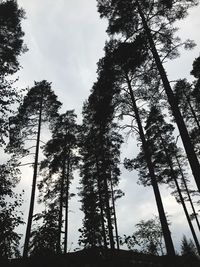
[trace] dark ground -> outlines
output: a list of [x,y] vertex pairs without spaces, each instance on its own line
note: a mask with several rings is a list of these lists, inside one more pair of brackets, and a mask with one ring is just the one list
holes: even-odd
[[176,256],[175,258],[171,258],[167,256],[153,256],[135,252],[122,250],[118,251],[117,250],[113,251],[107,250],[108,251],[103,251],[99,249],[88,249],[83,251],[74,252],[63,255],[50,255],[33,257],[26,259],[16,259],[8,261],[6,260],[0,260],[0,267],[200,267],[200,260],[195,257],[189,256]]

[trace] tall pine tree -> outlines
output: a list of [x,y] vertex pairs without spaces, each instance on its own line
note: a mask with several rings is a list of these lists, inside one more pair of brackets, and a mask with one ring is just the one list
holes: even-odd
[[17,157],[18,156],[24,153],[30,153],[25,147],[27,141],[32,141],[32,143],[29,142],[35,150],[34,157],[35,155],[33,170],[33,178],[29,212],[27,224],[23,256],[27,258],[28,254],[29,244],[31,229],[33,214],[35,198],[35,194],[37,178],[38,168],[38,162],[40,143],[41,130],[43,122],[50,122],[54,120],[57,116],[57,112],[61,104],[57,99],[57,97],[54,93],[51,88],[51,84],[44,80],[40,82],[35,82],[35,84],[28,92],[19,108],[16,116],[10,119],[11,128],[10,133],[10,142],[8,146],[8,150],[15,153]]
[[[194,6],[199,2],[195,1],[186,1],[188,0],[180,1],[160,1],[162,0],[152,1],[129,0],[121,1],[120,0],[114,1],[110,0],[104,1],[98,0],[98,7],[101,17],[107,17],[109,22],[108,29],[108,33],[112,35],[117,34],[122,35],[127,40],[135,40],[140,32],[144,33],[146,37],[144,41],[147,48],[151,53],[151,54],[161,78],[166,95],[181,136],[183,143],[191,168],[194,177],[198,188],[200,192],[200,180],[199,178],[200,166],[183,119],[163,65],[162,61],[167,58],[173,58],[177,56],[178,52],[177,48],[180,44],[180,39],[174,36],[176,29],[172,27],[175,21],[182,19],[187,15],[188,7]],[[190,48],[194,45],[188,41],[184,44],[186,49]]]
[[[52,126],[52,139],[48,141],[44,148],[44,154],[46,158],[42,162],[40,168],[43,172],[44,179],[39,183],[39,190],[40,188],[42,199],[50,203],[53,200],[59,211],[58,215],[58,226],[57,247],[57,251],[59,254],[62,250],[61,241],[62,232],[64,232],[64,253],[68,252],[67,251],[68,223],[68,204],[70,196],[70,191],[69,193],[71,179],[73,178],[73,172],[77,167],[78,163],[77,148],[77,141],[78,127],[76,123],[76,116],[73,110],[66,111],[66,113],[59,115],[55,122]],[[64,206],[65,208],[65,226],[63,231],[63,220]]]

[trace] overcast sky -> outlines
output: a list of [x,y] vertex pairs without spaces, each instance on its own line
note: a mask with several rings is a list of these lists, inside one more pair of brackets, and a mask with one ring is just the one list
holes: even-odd
[[[79,116],[79,122],[83,102],[88,96],[91,88],[96,79],[96,64],[103,55],[103,49],[107,36],[105,32],[107,23],[106,20],[100,20],[96,8],[96,0],[39,0],[18,0],[19,5],[25,9],[27,18],[23,23],[23,28],[25,32],[25,42],[30,50],[19,59],[24,69],[18,72],[19,78],[18,86],[23,88],[33,86],[34,81],[40,81],[44,79],[52,83],[52,87],[59,99],[63,104],[62,112],[73,108]],[[136,172],[129,173],[123,169],[121,179],[120,188],[125,192],[125,196],[117,202],[117,212],[119,231],[119,235],[130,234],[134,231],[134,225],[142,219],[149,219],[157,214],[152,188],[144,188],[136,184],[137,178]],[[195,40],[197,44],[196,48],[192,51],[182,54],[181,57],[171,63],[167,64],[167,71],[170,79],[173,80],[186,77],[190,78],[189,74],[193,60],[199,56],[200,40],[199,32],[200,26],[200,8],[198,7],[191,11],[190,15],[184,22],[180,23],[180,35],[185,39],[189,38]],[[163,187],[161,187],[165,209],[172,224],[170,228],[178,251],[178,243],[182,237],[183,233],[189,236],[189,230],[185,223],[185,219],[181,208]],[[78,229],[81,225],[82,213],[79,211],[80,205],[76,197],[70,201],[69,232],[69,248],[74,249],[77,247]],[[30,199],[29,199],[32,180],[32,168],[27,168],[23,172],[23,176],[19,187],[24,188],[26,192],[23,209],[26,217]],[[124,157],[132,157],[136,154],[137,148],[134,143],[129,140],[129,143],[123,145],[122,161]],[[71,189],[75,193],[79,180],[78,173]]]

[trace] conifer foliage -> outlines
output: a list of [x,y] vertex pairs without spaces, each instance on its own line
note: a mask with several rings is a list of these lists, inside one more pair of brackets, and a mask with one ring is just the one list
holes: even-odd
[[[177,1],[173,2],[163,1],[142,1],[138,0],[130,1],[127,0],[123,1],[114,1],[110,0],[104,1],[98,1],[98,7],[101,17],[107,17],[109,22],[108,31],[109,34],[121,34],[126,40],[131,39],[135,39],[140,32],[144,33],[147,39],[144,41],[148,40],[147,48],[151,52],[151,56],[154,61],[159,74],[171,109],[179,130],[183,143],[197,186],[200,192],[200,182],[199,178],[200,166],[187,130],[170,84],[163,66],[162,61],[165,58],[174,59],[178,54],[177,48],[180,44],[180,39],[175,37],[175,30],[173,27],[173,23],[178,20],[183,19],[187,14],[188,8],[197,4],[197,1]],[[190,42],[186,41],[184,45],[186,49],[190,48],[194,45]]]
[[26,141],[34,141],[33,146],[31,147],[35,148],[35,154],[34,164],[32,189],[31,196],[29,213],[24,249],[24,257],[28,256],[28,249],[30,237],[34,206],[36,185],[37,180],[38,166],[39,151],[40,145],[41,129],[44,122],[52,122],[57,116],[57,111],[61,104],[52,90],[50,84],[46,81],[42,81],[40,82],[36,82],[34,87],[29,90],[18,110],[18,114],[14,117],[11,118],[11,123],[10,142],[8,148],[9,151],[15,153],[17,157],[23,153],[30,153],[25,147]]
[[[12,79],[12,74],[16,73],[20,67],[19,60],[19,56],[27,50],[23,40],[24,33],[21,26],[21,23],[24,18],[25,14],[24,10],[20,8],[15,0],[4,0],[0,2],[0,138],[1,156],[2,154],[2,147],[5,147],[6,143],[6,137],[8,137],[9,129],[9,120],[8,118],[13,112],[11,105],[19,101],[19,93],[13,86],[14,82]],[[16,161],[12,159],[7,162],[1,163],[0,168],[0,257],[7,258],[19,256],[19,242],[21,235],[17,233],[15,228],[20,225],[23,224],[22,215],[20,208],[23,202],[22,195],[14,193],[14,189],[18,184],[20,177],[20,173],[18,168],[16,168]]]
[[[110,37],[104,48],[104,56],[97,62],[97,78],[83,107],[81,124],[77,125],[77,117],[73,109],[60,114],[61,104],[48,81],[44,80],[34,83],[33,87],[18,91],[13,86],[15,82],[11,77],[21,68],[18,57],[28,50],[23,42],[24,33],[20,24],[25,17],[25,11],[18,7],[17,0],[0,0],[0,146],[10,157],[8,161],[0,164],[0,259],[7,259],[20,256],[20,235],[16,229],[24,223],[20,209],[23,204],[24,193],[14,193],[20,180],[21,167],[28,165],[33,167],[32,181],[27,176],[27,182],[30,189],[30,203],[24,238],[23,254],[24,262],[28,262],[27,257],[39,258],[59,255],[59,259],[70,250],[68,246],[71,223],[69,215],[71,200],[73,196],[72,185],[74,178],[79,179],[79,196],[82,212],[84,213],[78,242],[80,247],[101,253],[97,256],[105,260],[108,255],[121,257],[120,245],[126,244],[129,248],[153,256],[164,255],[163,244],[165,244],[166,254],[175,260],[175,249],[163,201],[161,186],[181,204],[194,241],[189,241],[184,237],[182,241],[181,252],[184,257],[193,257],[197,252],[200,256],[200,248],[197,231],[200,227],[195,200],[199,197],[200,183],[200,57],[195,59],[191,73],[194,77],[194,82],[189,82],[185,79],[176,80],[173,89],[164,68],[164,62],[179,57],[179,48],[190,49],[196,44],[190,40],[182,41],[176,35],[176,22],[185,18],[190,8],[196,6],[199,0],[97,0],[97,7],[101,18],[108,18],[107,32]],[[153,191],[159,216],[151,220],[140,220],[132,236],[119,237],[116,201],[125,194],[120,190],[121,162],[121,150],[124,134],[127,129],[133,133],[140,151],[134,159],[124,159],[124,168],[138,171],[138,183],[150,187]],[[179,138],[175,136],[176,125],[179,131],[184,149],[179,147]],[[193,190],[190,179],[192,173],[199,191]],[[38,204],[42,209],[36,212],[36,190],[38,190]],[[134,212],[130,210],[130,218]]]
[[20,208],[23,202],[23,194],[17,194],[12,191],[17,185],[19,178],[20,173],[18,168],[16,168],[15,163],[12,159],[5,164],[0,165],[0,182],[1,180],[0,187],[0,258],[4,258],[19,257],[20,253],[19,250],[19,242],[22,236],[16,232],[16,227],[23,224],[22,213],[20,210]]
[[25,14],[24,10],[18,7],[17,1],[13,0],[5,0],[0,2],[0,65],[0,146],[5,145],[5,136],[8,136],[9,126],[8,120],[8,116],[12,113],[11,105],[19,100],[19,93],[13,86],[15,82],[11,80],[10,75],[15,73],[19,70],[20,66],[18,59],[19,56],[24,53],[27,49],[23,43],[23,39],[24,33],[21,26],[21,21],[25,18]]
[[[43,215],[52,214],[56,214],[57,210],[57,217],[52,218],[52,222],[53,221],[57,222],[57,235],[54,241],[57,245],[57,252],[59,253],[63,251],[61,243],[61,236],[64,231],[64,253],[68,252],[67,251],[68,223],[68,212],[69,199],[71,195],[69,191],[71,181],[73,177],[73,171],[77,168],[79,159],[78,155],[77,146],[77,141],[78,127],[76,123],[76,116],[73,110],[70,110],[65,113],[58,116],[55,122],[51,127],[52,133],[52,139],[48,141],[44,147],[44,151],[45,159],[41,163],[40,169],[43,175],[43,179],[38,185],[40,192],[40,200],[42,200],[46,203],[48,207],[49,211]],[[65,214],[65,226],[63,230],[63,224],[64,212]]]
[[113,122],[114,110],[114,105],[113,96],[117,91],[115,87],[113,87],[114,82],[112,69],[109,66],[109,61],[103,59],[99,63],[98,71],[99,75],[97,82],[94,85],[91,94],[87,103],[86,102],[83,111],[84,119],[81,134],[80,153],[82,157],[81,175],[82,177],[81,195],[82,199],[82,209],[85,213],[85,217],[83,221],[83,228],[79,230],[81,231],[80,243],[83,243],[85,247],[102,246],[106,248],[108,245],[113,250],[115,246],[113,229],[115,226],[116,242],[118,244],[116,216],[112,192],[114,187],[118,184],[120,172],[118,165],[119,164],[120,146],[122,142],[122,137],[116,132],[116,126]]

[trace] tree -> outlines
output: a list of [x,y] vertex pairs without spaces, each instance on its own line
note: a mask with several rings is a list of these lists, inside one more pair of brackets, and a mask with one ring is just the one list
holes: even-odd
[[182,255],[191,256],[195,256],[197,252],[196,251],[195,245],[194,244],[191,239],[188,240],[184,234],[181,245],[181,253]]
[[188,128],[191,140],[195,148],[197,155],[199,155],[199,146],[200,142],[199,138],[200,134],[200,118],[199,113],[200,111],[197,97],[198,93],[197,94],[195,83],[190,84],[186,79],[182,79],[184,80],[178,80],[174,87],[175,96],[180,109],[182,113]]
[[[180,173],[179,174],[180,169],[175,166],[176,161],[176,157],[178,154],[178,150],[176,146],[173,134],[174,127],[170,124],[165,121],[163,116],[159,108],[153,106],[150,111],[145,127],[146,131],[146,136],[148,144],[149,149],[152,154],[154,168],[155,172],[158,182],[162,182],[166,183],[177,190],[177,197],[182,206],[184,210],[185,215],[193,236],[195,243],[197,247],[198,251],[200,251],[199,243],[186,206],[182,193],[181,189],[178,182]],[[135,161],[135,168],[138,168],[140,172],[140,182],[145,185],[151,183],[150,176],[148,173],[148,169],[144,161],[145,157],[142,150],[138,157]]]
[[15,187],[19,180],[19,170],[17,169],[13,160],[9,160],[6,164],[0,165],[0,182],[1,180],[0,187],[0,230],[1,228],[0,237],[0,257],[6,258],[10,258],[14,256],[17,257],[20,255],[19,248],[19,243],[21,236],[14,229],[23,223],[22,214],[19,209],[23,202],[22,199],[22,194],[17,194],[13,192],[13,188]]
[[163,236],[162,229],[160,223],[159,218],[155,216],[153,219],[146,220],[142,220],[134,226],[138,229],[132,234],[134,235],[130,236],[126,236],[122,239],[122,243],[127,245],[129,249],[135,249],[141,251],[142,253],[154,255],[163,255]]
[[36,224],[32,232],[31,231],[30,248],[30,255],[43,256],[48,256],[56,253],[57,252],[57,248],[58,226],[58,221],[59,211],[55,204],[56,203],[50,203],[47,208],[41,213],[34,215],[34,222],[36,222]]
[[26,47],[23,43],[24,32],[22,31],[21,22],[25,17],[25,13],[24,10],[18,7],[17,1],[13,0],[5,0],[0,2],[0,29],[1,27],[0,36],[0,98],[0,145],[5,144],[4,137],[8,135],[9,127],[8,121],[8,117],[12,111],[10,105],[19,101],[19,93],[13,86],[14,81],[9,80],[8,76],[13,74],[19,70],[20,66],[18,61],[18,57],[23,53],[27,51]]
[[200,140],[199,138],[200,134],[199,135],[200,131],[199,124],[197,123],[197,119],[199,123],[200,117],[199,119],[200,107],[199,103],[200,97],[200,76],[199,72],[200,66],[199,61],[200,63],[200,57],[199,57],[195,59],[193,63],[193,68],[191,72],[191,73],[196,79],[194,82],[194,84],[192,93],[192,97],[194,102],[194,109],[196,113],[196,120],[195,120],[197,127],[194,127],[191,131],[191,137],[193,142],[198,150],[198,156],[199,154],[199,150],[200,150],[199,146]]
[[[81,144],[81,148],[80,152],[82,156],[83,163],[81,167],[82,185],[81,191],[82,201],[82,208],[85,213],[85,217],[83,223],[82,235],[79,241],[90,246],[100,246],[103,244],[107,248],[107,241],[109,241],[112,250],[114,247],[113,224],[112,215],[114,215],[114,221],[115,231],[117,228],[117,223],[116,214],[114,211],[114,200],[112,197],[113,187],[117,185],[120,172],[118,167],[120,152],[120,146],[122,142],[122,138],[116,131],[116,125],[112,122],[113,118],[113,111],[112,86],[108,86],[113,83],[113,76],[109,69],[104,69],[100,66],[98,70],[99,72],[99,76],[97,81],[94,85],[87,104],[85,104],[83,112],[84,116],[81,140],[85,140]],[[92,225],[92,223],[96,230],[93,228],[91,235],[89,236],[90,230],[88,227]],[[116,234],[116,240],[118,245],[118,234]],[[111,205],[111,200],[113,200]]]
[[0,24],[1,28],[0,37],[0,48],[1,52],[0,67],[0,75],[7,75],[15,73],[19,68],[18,56],[19,56],[27,50],[26,46],[23,45],[23,40],[24,32],[22,31],[21,22],[25,17],[25,13],[24,10],[18,7],[17,1],[13,0],[2,0],[0,4]]
[[[101,193],[100,196],[96,187],[95,182],[96,175],[92,171],[91,159],[89,155],[88,150],[86,150],[84,155],[82,155],[84,163],[81,169],[81,186],[80,190],[81,202],[82,204],[81,209],[84,213],[84,217],[82,226],[79,230],[81,234],[79,240],[79,244],[83,244],[85,248],[98,246],[102,246],[102,236],[104,239],[104,245],[107,246],[107,242],[106,238],[104,217],[102,213],[103,211]],[[100,205],[100,210],[98,209]],[[101,215],[100,213],[101,210]]]
[[151,180],[151,184],[152,184],[155,196],[159,214],[160,219],[162,227],[167,251],[169,255],[173,255],[175,254],[173,245],[171,237],[169,230],[167,221],[162,202],[156,178],[156,176],[154,168],[152,161],[153,154],[149,150],[149,146],[144,134],[143,128],[141,122],[139,113],[133,93],[132,88],[130,82],[128,82],[130,92],[134,109],[136,119],[139,131],[139,135],[142,142],[142,146],[141,146],[143,153],[144,151],[144,156],[150,176]]
[[187,199],[190,203],[193,213],[191,214],[190,215],[191,220],[195,219],[197,226],[200,232],[200,224],[198,218],[198,212],[197,214],[196,210],[194,206],[194,203],[191,196],[193,196],[191,195],[197,192],[195,191],[190,189],[188,185],[188,181],[187,176],[184,169],[186,163],[185,163],[184,159],[180,153],[179,155],[175,155],[176,160],[180,175],[182,179],[183,189],[182,187],[182,192],[186,194],[186,201]]
[[51,201],[57,199],[57,206],[59,202],[58,224],[57,249],[58,253],[62,251],[61,246],[61,237],[63,221],[63,208],[65,205],[65,220],[64,253],[68,252],[67,251],[68,221],[68,204],[70,196],[69,190],[70,188],[70,182],[73,177],[73,172],[77,167],[79,158],[77,155],[77,141],[78,127],[75,120],[76,116],[73,110],[66,111],[66,113],[59,115],[55,122],[52,126],[52,139],[48,141],[44,148],[44,154],[46,158],[42,162],[40,168],[43,172],[44,179],[39,183],[39,188],[44,201]]
[[[188,124],[188,128],[190,129],[197,128],[197,132],[200,132],[200,128],[199,117],[196,109],[195,108],[195,99],[193,96],[193,86],[185,79],[181,80],[178,80],[174,87],[175,95],[177,102],[184,118]],[[196,127],[193,126],[196,125]]]
[[18,114],[10,119],[11,126],[10,135],[10,142],[8,146],[8,151],[15,153],[18,158],[22,154],[26,153],[27,154],[30,152],[25,148],[25,144],[29,141],[36,141],[36,144],[28,142],[32,144],[31,148],[35,148],[35,155],[33,175],[33,179],[31,195],[30,205],[25,241],[23,257],[27,257],[28,253],[30,235],[34,206],[37,177],[38,162],[41,130],[42,124],[43,123],[48,121],[51,122],[57,117],[57,111],[61,104],[57,99],[57,97],[51,89],[51,84],[44,80],[40,82],[35,82],[35,86],[30,89],[24,99],[18,110]]
[[[152,155],[148,148],[148,144],[143,129],[141,117],[142,113],[139,109],[137,104],[138,104],[136,96],[140,95],[138,94],[139,90],[143,85],[143,81],[138,84],[138,79],[134,77],[141,77],[142,75],[138,69],[141,64],[148,58],[148,53],[146,53],[146,49],[143,43],[145,37],[143,34],[139,34],[133,43],[128,44],[112,41],[105,47],[106,55],[104,61],[109,65],[112,70],[114,70],[115,80],[114,88],[117,87],[118,91],[116,89],[115,98],[115,107],[121,109],[122,115],[132,115],[136,124],[136,130],[139,136],[139,140],[141,141],[142,145],[142,149],[145,155],[145,161],[148,167],[148,171],[149,171],[156,201],[163,231],[167,252],[172,255],[176,255],[174,249],[164,209],[155,174],[154,169],[152,162]],[[126,52],[128,47],[128,53]]]
[[[147,39],[148,41],[147,48],[151,53],[161,78],[166,95],[171,109],[179,130],[183,143],[197,186],[200,192],[200,182],[199,178],[200,166],[192,144],[186,127],[179,109],[178,105],[171,87],[165,70],[162,63],[164,58],[175,58],[178,54],[177,48],[180,44],[180,39],[175,37],[174,36],[175,30],[173,27],[173,23],[184,18],[187,14],[188,8],[197,4],[197,1],[189,1],[188,0],[171,2],[167,1],[140,1],[136,0],[132,1],[127,0],[123,1],[114,1],[110,0],[104,1],[98,0],[98,7],[101,17],[107,17],[109,23],[108,30],[109,34],[121,34],[126,40],[130,39],[132,40],[136,39],[139,33],[142,32],[146,35],[145,45]],[[191,48],[191,42],[185,42],[185,48]]]

